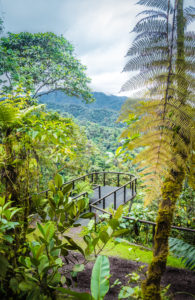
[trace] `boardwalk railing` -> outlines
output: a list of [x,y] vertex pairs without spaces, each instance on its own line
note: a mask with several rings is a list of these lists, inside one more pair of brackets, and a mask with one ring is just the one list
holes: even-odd
[[[136,195],[136,184],[137,178],[135,178],[125,183],[125,184],[114,191],[113,191],[102,197],[101,196],[101,186],[98,186],[99,194],[99,199],[95,201],[90,204],[90,212],[94,206],[102,202],[103,204],[103,209],[105,209],[106,205],[106,199],[111,196],[113,195],[113,206],[116,211],[117,205],[117,193],[118,191],[122,191],[124,196],[123,195],[123,200],[124,204],[131,200],[131,202]],[[128,186],[129,185],[132,194],[131,197],[128,199],[127,200],[126,194],[126,190]]]
[[[64,185],[72,184],[73,192],[76,186],[76,183],[80,181],[84,181],[88,179],[93,185],[93,190],[98,189],[99,198],[91,203],[89,203],[89,210],[92,211],[92,209],[102,212],[104,214],[108,214],[112,219],[112,214],[105,210],[106,204],[106,199],[113,195],[113,208],[116,209],[117,205],[117,191],[123,191],[124,197],[124,204],[130,201],[130,206],[129,211],[130,211],[133,201],[136,195],[137,189],[137,179],[134,175],[126,173],[120,172],[109,172],[104,171],[102,172],[91,172],[93,173],[83,175],[77,178],[64,183]],[[110,180],[113,184],[113,180],[119,188],[114,191],[107,194],[101,197],[101,187],[107,185],[105,184],[110,184]],[[153,227],[153,238],[154,236],[156,223],[151,221],[136,219],[132,217],[123,216],[122,218],[126,220],[132,220],[141,223],[146,224]],[[195,229],[188,228],[184,227],[175,226],[171,226],[172,229],[194,233],[195,233]],[[126,192],[128,185],[133,194],[131,196],[128,200],[126,197]],[[83,197],[87,196],[87,191],[80,194],[71,198],[76,199],[83,196]],[[45,194],[47,198],[49,190],[47,190],[36,194]],[[127,182],[121,186],[119,185],[124,181],[124,177],[129,178]],[[102,202],[102,208],[98,207],[97,204]],[[109,175],[116,175],[115,179],[109,177]]]

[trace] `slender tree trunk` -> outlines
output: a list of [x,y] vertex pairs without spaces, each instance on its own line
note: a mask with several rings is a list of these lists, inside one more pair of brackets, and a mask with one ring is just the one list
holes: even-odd
[[172,176],[166,179],[162,188],[162,199],[160,204],[156,221],[157,225],[156,226],[154,241],[153,259],[149,267],[148,272],[147,279],[143,282],[142,287],[143,299],[148,300],[157,300],[161,299],[160,292],[160,284],[161,278],[166,268],[166,264],[168,253],[168,240],[170,233],[171,226],[173,219],[173,215],[176,204],[177,199],[180,194],[182,190],[182,185],[184,178],[184,172],[182,171],[179,173],[173,173],[172,171]]

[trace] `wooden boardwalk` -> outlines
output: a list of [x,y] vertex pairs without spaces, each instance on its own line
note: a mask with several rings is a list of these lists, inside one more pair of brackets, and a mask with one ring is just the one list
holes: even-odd
[[[124,189],[121,189],[117,191],[118,187],[110,186],[106,186],[101,186],[101,197],[99,197],[99,191],[97,187],[94,191],[94,193],[90,198],[90,204],[91,204],[100,198],[101,198],[105,197],[105,209],[110,207],[113,208],[114,208],[114,191],[116,191],[116,209],[122,204],[123,205],[131,199],[133,195],[132,194],[132,190],[128,188],[126,188],[126,193],[124,193]],[[101,201],[95,204],[98,208],[102,208],[103,210],[103,200],[101,200]],[[96,213],[101,214],[101,212],[93,208],[92,209],[91,211],[98,212]],[[111,193],[113,193],[109,196],[107,197],[105,196]]]

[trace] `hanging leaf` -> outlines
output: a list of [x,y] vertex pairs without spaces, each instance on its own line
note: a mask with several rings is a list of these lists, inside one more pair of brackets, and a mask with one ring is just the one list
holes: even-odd
[[92,271],[91,284],[91,291],[92,295],[95,300],[102,300],[107,293],[109,289],[109,282],[110,270],[109,261],[107,257],[105,256],[99,256],[96,261]]
[[54,179],[55,183],[55,185],[58,187],[56,188],[61,188],[64,182],[63,178],[60,174],[56,174]]

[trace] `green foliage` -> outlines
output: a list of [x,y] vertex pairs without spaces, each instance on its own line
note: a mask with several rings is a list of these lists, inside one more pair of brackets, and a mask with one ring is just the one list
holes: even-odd
[[115,237],[128,233],[129,229],[120,229],[120,226],[119,226],[122,214],[122,206],[118,206],[120,207],[116,211],[109,209],[112,214],[112,218],[107,217],[103,215],[101,220],[102,221],[97,224],[96,225],[94,220],[90,221],[84,231],[84,240],[86,245],[85,250],[85,256],[89,258],[93,258],[94,253],[96,258],[102,251],[110,240]]
[[105,256],[100,256],[97,258],[92,271],[91,282],[91,292],[94,299],[95,300],[103,300],[109,289],[109,277],[110,273],[109,262],[108,258]]
[[[87,141],[86,137],[82,134],[77,125],[70,119],[64,118],[56,113],[47,113],[42,105],[30,105],[31,98],[23,93],[23,89],[18,89],[15,94],[5,96],[4,100],[0,104],[0,118],[1,136],[0,153],[1,151],[0,166],[1,170],[8,170],[3,173],[2,181],[3,185],[7,181],[10,186],[10,194],[13,187],[8,177],[9,176],[16,186],[14,188],[15,197],[20,197],[28,185],[29,190],[38,193],[40,189],[46,188],[46,183],[51,177],[55,173],[68,167],[72,167],[78,172],[89,163],[85,156],[85,146]],[[75,166],[75,158],[77,161],[77,166]],[[10,168],[16,170],[12,173]],[[42,173],[44,171],[44,177]],[[30,176],[31,180],[29,181]]]
[[4,92],[13,91],[15,86],[21,83],[27,91],[31,91],[33,93],[33,97],[37,97],[38,93],[43,93],[58,90],[63,90],[69,95],[82,97],[87,102],[93,101],[92,96],[88,87],[90,80],[86,77],[85,72],[86,68],[73,56],[73,47],[63,36],[58,36],[51,32],[34,34],[26,32],[22,32],[18,34],[9,33],[0,39],[0,50],[1,54],[0,65],[0,76],[4,75],[5,79],[0,82],[4,91]]
[[182,261],[186,267],[187,268],[193,271],[194,269],[195,271],[195,247],[179,239],[175,238],[169,238],[169,246],[170,250],[176,257],[181,258]]
[[82,300],[103,300],[105,296],[109,289],[109,284],[110,270],[109,259],[105,256],[99,256],[96,260],[92,271],[91,284],[91,295],[87,293],[80,293],[69,290],[65,288],[57,288],[58,291],[63,294],[66,294],[67,298],[65,299]]
[[[21,299],[49,299],[57,299],[58,295],[55,288],[64,284],[69,285],[70,281],[69,277],[63,276],[59,270],[65,265],[62,259],[62,255],[67,263],[69,263],[69,251],[77,250],[84,256],[84,251],[73,239],[66,235],[66,231],[73,226],[86,207],[86,201],[82,199],[75,201],[71,201],[70,196],[71,187],[63,187],[63,179],[58,173],[52,182],[50,182],[50,188],[53,187],[44,203],[44,210],[45,214],[41,223],[37,223],[37,230],[27,227],[27,232],[33,232],[33,238],[29,243],[27,239],[24,245],[22,244],[23,238],[23,233],[20,228],[23,222],[20,218],[20,211],[27,208],[25,201],[22,208],[13,207],[11,200],[6,202],[5,197],[0,197],[0,237],[1,241],[0,254],[0,259],[2,264],[1,273],[1,286],[0,293],[2,297],[21,294]],[[76,274],[83,270],[84,265],[74,265],[72,271]]]

